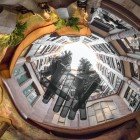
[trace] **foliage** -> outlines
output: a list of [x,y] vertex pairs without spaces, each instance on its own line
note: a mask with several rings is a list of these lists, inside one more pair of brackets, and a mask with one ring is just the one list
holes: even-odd
[[64,19],[59,19],[55,24],[55,25],[57,29],[61,29],[62,27],[66,26],[66,20]]
[[0,50],[9,46],[8,41],[9,43],[10,37],[10,35],[0,35]]
[[51,12],[50,15],[51,20],[54,21],[56,20],[57,22],[58,18],[57,14],[53,13],[55,12]]
[[17,46],[24,38],[24,32],[27,27],[27,23],[22,23],[24,24],[17,22],[15,29],[11,34],[7,35],[1,35],[0,38],[0,47],[3,48]]
[[15,46],[19,44],[24,38],[24,32],[27,27],[27,23],[20,24],[22,23],[17,22],[15,30],[11,33],[9,42],[10,46]]
[[66,24],[66,26],[69,26],[73,28],[74,29],[79,31],[81,29],[77,26],[79,21],[79,18],[76,17],[72,17],[69,19],[68,20]]
[[89,72],[92,66],[92,65],[88,59],[82,58],[80,60],[80,64],[78,68],[78,71],[81,71],[83,73]]
[[56,28],[59,29],[60,29],[65,26],[69,26],[75,30],[78,30],[79,32],[80,28],[78,26],[79,18],[75,17],[72,17],[68,19],[59,19],[55,24]]

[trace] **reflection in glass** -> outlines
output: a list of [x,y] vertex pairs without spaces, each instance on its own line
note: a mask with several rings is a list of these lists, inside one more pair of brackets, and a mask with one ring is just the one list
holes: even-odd
[[60,116],[65,119],[68,115],[68,119],[73,120],[74,120],[76,114],[79,109],[80,115],[80,119],[83,120],[87,119],[86,108],[86,104],[90,96],[97,88],[101,81],[97,73],[93,70],[92,69],[92,64],[86,58],[82,58],[80,59],[80,63],[78,67],[75,71],[71,68],[72,57],[72,53],[69,51],[70,52],[65,51],[63,55],[59,57],[53,58],[51,62],[49,67],[45,70],[43,70],[40,72],[42,79],[41,77],[41,82],[43,86],[45,86],[47,90],[46,91],[42,100],[44,103],[48,103],[52,97],[56,94],[58,95],[58,98],[54,106],[53,111],[58,113],[61,110]]

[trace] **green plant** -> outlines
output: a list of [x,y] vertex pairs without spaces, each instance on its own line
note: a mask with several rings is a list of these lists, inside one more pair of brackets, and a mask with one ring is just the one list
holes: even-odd
[[60,29],[65,26],[69,26],[75,30],[78,30],[79,32],[80,29],[78,25],[79,20],[80,19],[76,17],[72,17],[68,19],[59,19],[55,24],[56,28],[59,29]]
[[70,17],[66,23],[66,26],[69,26],[73,28],[74,29],[79,31],[80,29],[78,26],[79,18],[75,17],[71,17],[71,19]]
[[15,29],[11,34],[7,35],[1,35],[0,38],[0,47],[3,48],[17,46],[24,38],[24,32],[27,27],[27,23],[21,23],[17,22]]
[[64,19],[59,19],[55,24],[55,25],[57,29],[61,29],[62,27],[66,26],[66,20]]
[[22,23],[17,22],[15,30],[11,33],[9,42],[10,46],[15,46],[19,44],[24,38],[24,32],[27,27],[27,23],[20,24]]
[[10,35],[0,35],[0,50],[9,46],[8,41],[9,43],[10,37]]

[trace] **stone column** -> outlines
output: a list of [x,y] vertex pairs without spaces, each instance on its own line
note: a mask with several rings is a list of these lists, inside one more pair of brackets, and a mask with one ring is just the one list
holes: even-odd
[[111,35],[110,35],[106,37],[105,36],[105,41],[108,42],[119,39],[124,39],[122,38],[130,37],[134,35],[139,35],[140,33],[140,32],[135,29],[131,28],[133,29],[125,30],[127,31],[122,31],[122,32]]

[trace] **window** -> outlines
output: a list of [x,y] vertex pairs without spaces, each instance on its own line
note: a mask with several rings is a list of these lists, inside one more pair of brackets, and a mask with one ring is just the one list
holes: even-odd
[[110,53],[115,54],[116,53],[113,48],[115,48],[110,45],[111,44],[106,43],[106,45],[108,48],[110,52]]
[[65,125],[65,119],[67,118],[61,118],[63,117],[59,116],[58,123],[56,124],[61,125]]
[[[111,72],[108,74],[110,75],[109,78],[110,83],[113,85],[115,76],[115,74]],[[119,84],[120,84],[120,83],[119,82]]]
[[52,123],[63,126],[65,126],[66,118],[62,118],[58,112],[57,114],[55,114],[53,118]]
[[102,94],[102,97],[105,97],[112,94],[111,90],[107,85],[105,89],[101,94]]
[[93,40],[98,40],[98,38],[93,35],[89,36],[89,38]]
[[13,74],[15,77],[20,87],[23,86],[21,87],[25,87],[22,92],[25,96],[26,97],[28,102],[32,105],[38,97],[39,95],[39,91],[38,91],[36,86],[33,81],[30,82],[32,82],[29,86],[27,82],[28,80],[32,80],[27,67],[25,63],[24,65],[16,67],[14,70],[14,74]]
[[116,59],[116,63],[117,67],[116,69],[120,72],[122,71],[121,61],[120,61]]
[[126,99],[129,104],[129,105],[132,109],[132,111],[135,111],[139,109],[140,105],[140,94],[138,93],[137,93],[129,87],[128,88],[126,91],[124,98]]
[[112,67],[114,70],[115,66],[114,63],[114,59],[112,58],[110,58],[111,65],[111,69]]
[[123,42],[127,49],[127,52],[140,52],[140,38],[135,36],[131,37],[128,37],[124,39],[122,39]]
[[27,88],[23,90],[23,94],[25,95],[27,99],[30,104],[34,104],[32,103],[37,99],[38,95],[37,91],[38,93],[37,89],[36,89],[34,84],[32,84],[27,87]]
[[107,45],[103,43],[102,45],[104,49],[105,54],[106,53],[109,53],[110,51],[107,46]]
[[45,46],[44,45],[40,45],[35,54],[41,54],[42,52],[45,48]]
[[132,77],[137,78],[135,79],[140,80],[140,66],[139,66],[136,64],[130,63],[131,71]]
[[122,80],[118,77],[117,76],[115,86],[114,90],[117,92],[122,82]]
[[18,84],[21,85],[26,82],[26,81],[30,79],[29,73],[26,71],[26,66],[24,65],[19,67],[18,67],[14,69],[14,75],[17,80]]
[[128,52],[134,52],[132,47],[129,45],[129,41],[125,38],[126,39],[122,39],[123,44],[125,45],[127,53]]
[[133,91],[129,86],[126,92],[125,97],[129,102],[129,98]]
[[116,104],[112,101],[105,101],[103,102],[99,102],[92,105],[87,108],[88,112],[88,114],[89,122],[90,126],[96,125],[110,120],[117,118],[120,116],[119,110],[117,109]]
[[82,43],[86,43],[84,44],[92,42],[92,40],[88,38],[84,37],[84,41],[83,39]]
[[14,69],[14,76],[17,76],[23,73],[24,71],[25,73],[25,70],[23,66],[19,67]]

